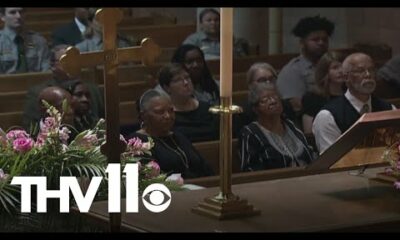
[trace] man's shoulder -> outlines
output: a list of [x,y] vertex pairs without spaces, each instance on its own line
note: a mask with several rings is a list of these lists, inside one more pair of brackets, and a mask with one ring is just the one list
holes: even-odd
[[293,58],[285,65],[284,65],[281,71],[281,72],[284,71],[291,71],[301,69],[298,67],[300,67],[302,59],[301,56],[297,56]]

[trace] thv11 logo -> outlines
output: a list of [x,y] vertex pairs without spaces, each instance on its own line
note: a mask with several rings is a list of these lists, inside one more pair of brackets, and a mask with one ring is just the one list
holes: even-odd
[[[92,177],[89,185],[86,194],[84,195],[76,177],[60,177],[60,186],[59,190],[47,190],[47,178],[43,176],[17,176],[12,179],[11,185],[21,185],[21,212],[26,213],[31,213],[31,189],[34,184],[37,188],[37,213],[43,213],[47,212],[47,198],[58,198],[60,201],[60,212],[64,213],[70,211],[70,189],[76,202],[79,211],[86,213],[88,212],[100,185],[103,177]],[[149,185],[143,192],[142,197],[143,206],[150,211],[157,213],[162,212],[168,208],[171,202],[171,193],[167,187],[162,184],[157,183]],[[112,163],[107,166],[106,171],[108,175],[108,211],[111,213],[117,213],[121,212],[121,177],[120,164]],[[138,182],[139,175],[138,164],[126,164],[124,169],[126,184],[126,213],[138,213],[138,208],[139,189]]]

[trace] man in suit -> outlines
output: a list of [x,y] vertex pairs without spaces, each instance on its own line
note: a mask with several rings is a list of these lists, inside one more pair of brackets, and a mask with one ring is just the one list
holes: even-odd
[[54,30],[52,34],[52,45],[55,46],[62,44],[71,45],[73,46],[82,41],[83,41],[83,33],[85,32],[88,25],[89,8],[75,8],[75,16],[73,21]]
[[345,77],[345,81],[348,89],[345,94],[328,102],[316,116],[314,120],[312,130],[315,136],[316,144],[321,154],[328,148],[348,129],[365,113],[383,111],[394,109],[396,107],[374,96],[373,93],[376,87],[376,67],[371,57],[363,53],[355,53],[348,56],[343,63],[343,69]]

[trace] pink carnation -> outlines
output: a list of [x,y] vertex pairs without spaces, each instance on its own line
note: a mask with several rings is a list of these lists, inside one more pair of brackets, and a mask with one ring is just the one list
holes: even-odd
[[18,138],[13,141],[13,149],[18,152],[24,153],[27,152],[33,148],[34,142],[31,138],[27,138],[23,137],[24,138]]
[[150,168],[151,171],[150,172],[148,176],[149,177],[151,178],[156,177],[159,175],[160,175],[160,167],[157,162],[153,161],[150,161],[147,165],[146,163],[146,167]]
[[394,185],[396,189],[400,189],[400,181],[396,181],[394,184]]
[[19,138],[27,138],[29,137],[28,132],[27,134],[25,130],[13,130],[9,132],[6,135],[7,139],[11,139],[13,140]]

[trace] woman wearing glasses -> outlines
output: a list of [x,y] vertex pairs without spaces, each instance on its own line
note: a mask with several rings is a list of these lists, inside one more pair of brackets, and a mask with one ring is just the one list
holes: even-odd
[[300,167],[305,166],[313,160],[313,154],[302,132],[294,126],[292,122],[282,115],[283,111],[282,102],[277,92],[275,85],[268,83],[261,83],[251,86],[249,96],[249,101],[256,116],[256,120],[245,126],[242,130],[239,137],[241,164],[242,171],[251,171],[289,167]]
[[161,68],[159,75],[159,83],[163,90],[167,93],[171,99],[176,117],[174,128],[175,130],[179,131],[187,137],[193,142],[213,140],[217,139],[219,135],[219,122],[216,116],[208,112],[210,105],[206,102],[198,100],[194,97],[194,88],[189,74],[181,64],[175,63],[170,63]]

